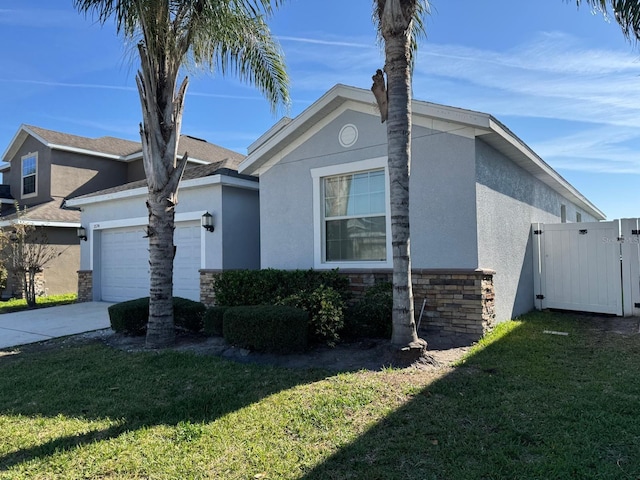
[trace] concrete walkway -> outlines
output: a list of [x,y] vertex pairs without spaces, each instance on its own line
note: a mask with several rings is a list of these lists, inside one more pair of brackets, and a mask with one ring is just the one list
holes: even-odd
[[111,304],[106,302],[88,302],[10,313],[0,314],[0,348],[6,348],[96,330],[110,327],[107,309]]

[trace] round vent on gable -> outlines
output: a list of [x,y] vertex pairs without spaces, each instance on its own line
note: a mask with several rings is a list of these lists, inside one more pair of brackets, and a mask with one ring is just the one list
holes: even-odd
[[351,146],[355,144],[358,138],[358,130],[356,126],[352,124],[347,124],[342,127],[340,131],[338,136],[340,145],[346,148]]

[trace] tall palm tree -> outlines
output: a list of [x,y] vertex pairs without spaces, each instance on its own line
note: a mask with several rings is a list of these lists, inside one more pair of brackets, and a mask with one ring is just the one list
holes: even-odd
[[576,0],[578,7],[583,3],[590,5],[593,9],[602,13],[605,17],[609,17],[610,11],[620,26],[626,38],[633,40],[640,40],[640,0],[583,0]]
[[144,166],[148,187],[147,205],[149,216],[148,224],[150,276],[150,302],[146,344],[147,348],[163,348],[175,342],[173,314],[173,261],[175,254],[173,239],[178,186],[188,158],[187,153],[178,162],[177,153],[188,76],[178,85],[178,76],[183,65],[194,65],[236,74],[240,79],[256,85],[274,107],[288,103],[288,80],[279,46],[272,37],[265,20],[284,0],[74,0],[74,6],[82,13],[95,15],[101,25],[114,18],[118,34],[136,43],[141,63],[136,78],[142,109],[142,122],[140,126]]
[[380,39],[384,46],[385,60],[384,71],[378,70],[374,76],[372,89],[379,105],[382,121],[387,123],[388,161],[390,182],[392,251],[393,255],[393,314],[392,345],[396,347],[409,347],[420,352],[426,347],[426,342],[418,338],[415,324],[411,275],[409,210],[409,180],[411,153],[411,85],[413,60],[417,44],[416,39],[424,30],[422,19],[429,6],[427,0],[374,0],[374,19]]

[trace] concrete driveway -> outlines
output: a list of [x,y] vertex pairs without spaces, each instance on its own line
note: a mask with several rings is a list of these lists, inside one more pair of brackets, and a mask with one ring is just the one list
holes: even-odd
[[0,314],[0,348],[6,348],[91,331],[110,327],[107,309],[112,303],[102,302],[88,302],[10,313]]

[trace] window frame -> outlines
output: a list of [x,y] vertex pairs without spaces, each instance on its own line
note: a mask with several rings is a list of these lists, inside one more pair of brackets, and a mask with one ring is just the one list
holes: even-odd
[[[38,194],[38,152],[34,152],[28,154],[21,157],[20,181],[21,185],[20,188],[21,194],[21,198],[27,198],[36,197]],[[24,176],[24,165],[25,161],[30,159],[33,158],[35,162],[35,173],[28,175]],[[32,176],[34,177],[34,191],[29,193],[25,193],[25,179]]]
[[[390,213],[390,188],[387,156],[348,163],[311,169],[313,185],[314,269],[331,269],[335,268],[354,269],[369,269],[392,268],[391,218]],[[383,170],[385,181],[385,209],[386,259],[379,261],[361,261],[357,260],[343,261],[326,261],[326,220],[324,211],[323,182],[325,178],[334,176],[369,172],[375,170]]]

